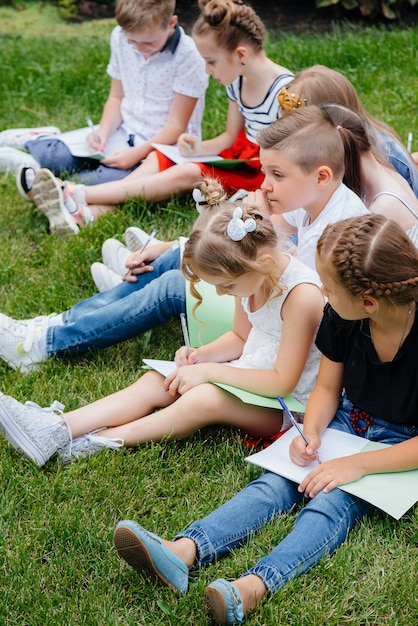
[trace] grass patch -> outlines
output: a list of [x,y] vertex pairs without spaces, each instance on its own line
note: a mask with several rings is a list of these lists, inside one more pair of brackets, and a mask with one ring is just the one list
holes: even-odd
[[[52,460],[43,471],[26,462],[0,438],[1,519],[0,554],[2,566],[0,624],[28,626],[205,625],[209,622],[202,600],[203,587],[217,577],[237,577],[285,536],[294,523],[294,514],[269,524],[259,537],[234,555],[204,570],[192,583],[189,595],[179,598],[139,576],[118,559],[111,540],[114,527],[121,518],[135,518],[150,529],[169,537],[192,521],[204,516],[256,476],[259,469],[247,466],[238,434],[212,427],[186,441],[145,445],[136,450],[109,451],[63,469]],[[291,583],[269,602],[262,604],[247,621],[250,626],[280,624],[349,626],[410,626],[418,623],[418,609],[415,586],[418,573],[418,519],[416,506],[397,523],[379,514],[361,524],[332,559],[325,559],[316,569]],[[121,238],[126,227],[135,224],[149,230],[158,225],[160,238],[171,238],[187,233],[196,215],[188,194],[157,205],[132,199],[116,214],[106,216],[76,237],[60,238],[48,234],[46,219],[17,194],[13,176],[0,173],[0,310],[19,319],[63,310],[94,293],[89,264],[100,259],[101,244],[109,236]],[[112,20],[72,26],[60,22],[54,7],[31,3],[22,11],[0,7],[0,77],[3,87],[0,109],[1,127],[55,124],[66,130],[84,125],[87,112],[97,120],[109,88],[109,79],[105,76]],[[367,110],[393,126],[405,141],[409,130],[418,138],[416,101],[418,29],[356,29],[349,25],[337,26],[331,34],[302,36],[269,36],[269,56],[296,71],[316,62],[342,70],[355,85]],[[56,397],[72,409],[133,382],[140,374],[141,357],[170,358],[182,340],[180,324],[175,321],[115,347],[69,361],[52,360],[27,377],[0,363],[3,393],[49,405]],[[225,123],[226,101],[223,88],[211,81],[204,121],[205,137],[221,132]]]

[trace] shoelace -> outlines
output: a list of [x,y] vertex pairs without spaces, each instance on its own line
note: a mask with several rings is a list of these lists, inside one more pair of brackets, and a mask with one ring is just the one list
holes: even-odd
[[86,436],[90,442],[112,449],[117,449],[121,448],[124,444],[124,440],[121,438],[107,438],[96,434],[97,430],[87,434]]
[[70,439],[70,448],[73,442],[72,432],[64,413],[65,405],[56,400],[54,400],[49,407],[42,407],[38,404],[32,401],[26,401],[24,405],[30,408],[34,408],[38,410],[60,416],[66,427],[68,431]]
[[73,450],[77,449],[78,445],[82,445],[85,440],[89,441],[90,443],[116,450],[120,448],[124,445],[124,440],[120,438],[108,438],[95,434],[102,430],[106,430],[106,428],[103,428],[96,431],[91,432],[76,438],[75,440],[71,439],[69,446],[69,456],[71,457]]

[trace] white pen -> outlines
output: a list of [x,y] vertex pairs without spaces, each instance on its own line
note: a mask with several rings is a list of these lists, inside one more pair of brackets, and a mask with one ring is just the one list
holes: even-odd
[[413,134],[414,133],[410,132],[408,134],[407,144],[407,148],[408,152],[411,152],[412,150],[412,144]]
[[87,116],[86,120],[90,129],[91,129],[93,137],[96,143],[99,143],[99,139],[96,132],[94,125],[90,116]]
[[[149,244],[153,238],[154,238],[158,231],[159,230],[155,227],[143,245],[141,249],[136,252],[137,255],[141,254]],[[130,269],[124,274],[123,279],[131,273],[131,269]]]
[[[276,397],[282,408],[291,421],[294,427],[295,427],[307,446],[309,445],[309,441],[307,437],[305,436],[301,427],[293,415],[288,408],[286,404],[280,396],[276,396]],[[321,463],[318,456],[318,462]]]
[[182,329],[184,340],[185,345],[187,349],[187,355],[189,356],[191,351],[191,347],[190,342],[187,326],[186,317],[184,313],[180,313],[180,317]]

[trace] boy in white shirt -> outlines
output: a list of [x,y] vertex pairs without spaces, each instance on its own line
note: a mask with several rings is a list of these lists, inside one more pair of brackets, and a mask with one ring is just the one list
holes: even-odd
[[[73,156],[66,145],[57,136],[41,137],[27,142],[25,146],[40,165],[51,170],[57,175],[64,171],[78,174],[78,179],[94,184],[123,178],[139,164],[150,152],[152,142],[175,144],[180,133],[189,132],[200,136],[205,94],[208,82],[204,62],[196,48],[193,40],[179,25],[175,10],[175,0],[118,0],[116,8],[116,19],[118,23],[110,36],[111,54],[107,72],[112,79],[109,95],[104,107],[99,126],[95,131],[88,133],[87,142],[91,152],[104,152],[109,141],[116,132],[121,138],[121,147],[101,161]],[[29,193],[34,172],[24,168],[18,175],[17,184],[21,192]]]

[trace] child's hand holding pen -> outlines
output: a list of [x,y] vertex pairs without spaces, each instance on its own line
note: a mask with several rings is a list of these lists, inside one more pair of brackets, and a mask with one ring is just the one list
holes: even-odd
[[89,146],[92,151],[103,151],[105,147],[105,142],[101,139],[100,134],[100,129],[97,131],[90,116],[87,116],[86,120],[89,127],[91,131],[87,138],[87,142]]
[[289,447],[289,451],[291,459],[295,464],[302,466],[307,465],[316,459],[321,464],[317,450],[320,445],[320,441],[309,440],[304,433],[302,428],[288,408],[283,399],[279,396],[276,397],[282,409],[298,432],[301,439],[297,438],[293,440]]
[[182,134],[179,138],[177,144],[178,149],[181,155],[185,157],[190,157],[200,155],[202,150],[200,139],[196,136],[188,134]]
[[131,254],[128,258],[126,262],[127,271],[122,278],[122,280],[130,282],[136,282],[137,280],[135,274],[138,274],[146,272],[153,271],[154,267],[147,265],[147,261],[155,259],[159,254],[151,253],[149,257],[145,253],[146,250],[158,231],[159,230],[155,228],[149,236],[140,250]]

